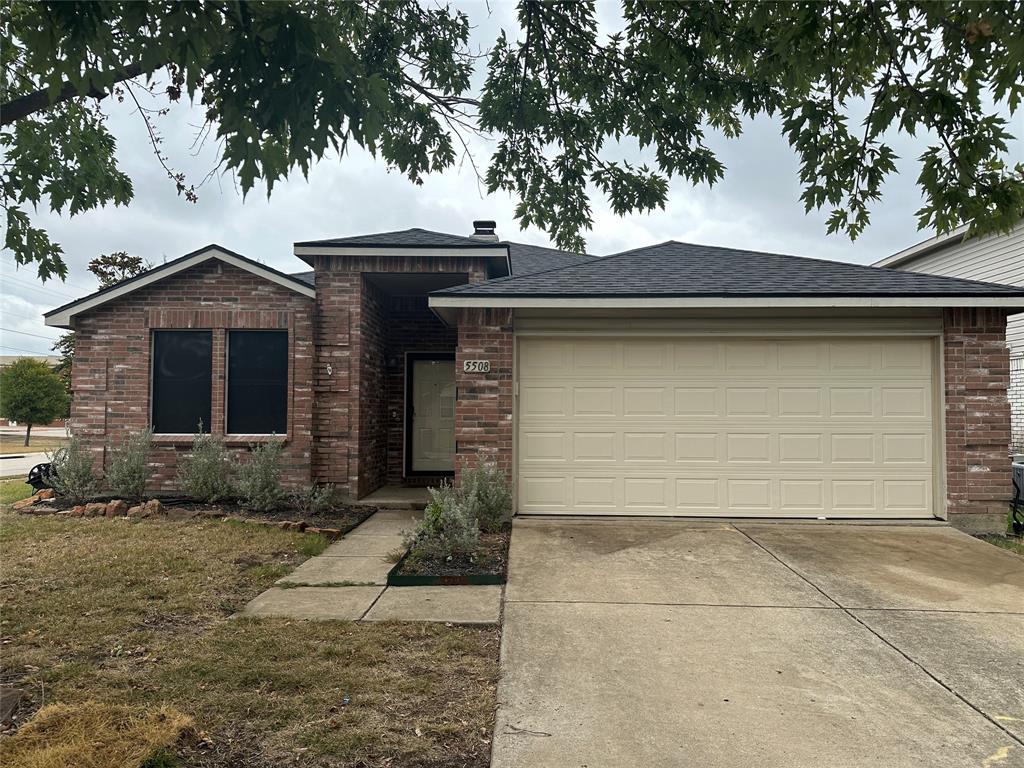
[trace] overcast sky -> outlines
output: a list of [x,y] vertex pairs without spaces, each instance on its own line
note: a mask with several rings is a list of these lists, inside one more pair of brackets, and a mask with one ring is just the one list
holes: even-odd
[[[484,196],[468,163],[416,186],[362,151],[322,160],[305,180],[300,173],[276,187],[270,201],[259,186],[244,200],[229,175],[209,181],[199,191],[199,203],[193,204],[180,197],[154,158],[141,118],[127,105],[104,101],[123,170],[134,180],[135,198],[129,207],[98,209],[73,218],[41,212],[34,217],[63,248],[70,271],[66,283],[38,281],[33,267],[16,269],[10,252],[0,255],[2,302],[0,354],[45,354],[60,331],[43,325],[40,313],[97,289],[96,282],[85,268],[96,255],[124,249],[156,265],[213,242],[287,272],[301,271],[307,267],[292,255],[293,242],[415,227],[470,235],[474,218],[495,219],[502,238],[543,245],[550,244],[545,234],[536,230],[520,231],[513,218],[514,202],[504,194]],[[926,238],[932,233],[917,231],[915,214],[922,202],[915,184],[919,156],[928,138],[893,137],[892,144],[901,158],[900,173],[888,181],[883,202],[874,208],[871,227],[854,244],[844,235],[825,235],[826,212],[804,213],[795,157],[780,133],[779,121],[764,119],[749,123],[743,137],[732,141],[712,136],[710,142],[727,168],[725,180],[711,189],[674,181],[666,209],[649,215],[615,216],[599,198],[593,199],[594,229],[587,236],[588,252],[602,255],[672,239],[683,241],[795,254],[867,264]],[[196,183],[216,165],[217,150],[211,141],[198,150],[191,147],[202,118],[201,110],[180,104],[159,122],[169,162]],[[463,3],[474,25],[474,46],[486,48],[499,29],[516,30],[512,3]],[[486,141],[472,142],[478,164],[485,168],[491,145]],[[614,24],[615,5],[601,6],[602,18]],[[1013,149],[1020,162],[1020,142]]]

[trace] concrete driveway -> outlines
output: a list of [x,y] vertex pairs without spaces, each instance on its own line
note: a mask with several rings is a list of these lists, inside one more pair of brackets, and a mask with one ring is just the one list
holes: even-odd
[[492,765],[496,768],[572,767],[815,768],[906,768],[1024,767],[1024,559],[946,527],[921,526],[516,519],[513,533],[502,645],[502,677]]

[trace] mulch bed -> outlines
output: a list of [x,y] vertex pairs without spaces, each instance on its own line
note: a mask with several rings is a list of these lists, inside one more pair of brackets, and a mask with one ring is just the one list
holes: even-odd
[[[281,508],[267,512],[252,511],[236,501],[228,500],[211,504],[198,502],[183,497],[157,496],[152,497],[161,502],[162,510],[159,516],[168,519],[186,519],[194,517],[227,518],[256,522],[280,524],[287,523],[302,523],[306,527],[319,530],[337,531],[334,536],[343,535],[363,522],[378,510],[375,506],[340,504],[329,513],[307,514],[293,508]],[[63,512],[73,509],[76,505],[59,497],[36,505],[22,511],[32,514],[41,514]],[[112,498],[105,495],[89,500],[101,503],[109,502]]]
[[204,504],[181,498],[162,498],[158,497],[167,510],[174,509],[203,512],[214,511],[222,513],[226,517],[239,517],[251,520],[264,520],[273,522],[300,521],[306,523],[308,527],[340,529],[344,533],[360,524],[377,511],[376,507],[365,505],[353,505],[341,504],[329,513],[305,514],[298,510],[287,508],[282,508],[267,512],[259,512],[251,510],[236,502],[231,501],[219,502],[215,504]]
[[464,577],[484,576],[500,578],[503,583],[506,572],[511,531],[506,530],[496,533],[481,533],[480,538],[480,551],[472,561],[468,558],[454,558],[450,560],[442,561],[418,557],[415,549],[402,559],[392,572],[394,576],[435,577],[442,579],[456,579]]

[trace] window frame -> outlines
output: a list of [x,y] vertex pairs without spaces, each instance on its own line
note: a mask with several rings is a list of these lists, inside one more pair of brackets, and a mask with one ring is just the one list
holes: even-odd
[[200,434],[212,434],[214,423],[214,383],[216,375],[215,366],[215,346],[214,330],[210,328],[150,328],[148,372],[148,424],[155,440],[160,441],[172,440],[182,436],[192,437],[197,432],[165,432],[157,431],[155,422],[156,386],[155,366],[156,360],[156,343],[158,335],[163,334],[186,333],[204,333],[208,335],[210,340],[210,369],[209,412],[208,423],[204,424],[206,431]]
[[[272,439],[287,440],[290,436],[291,419],[292,373],[292,334],[288,328],[227,328],[224,334],[223,375],[223,434],[228,442],[241,436],[256,438],[256,442]],[[285,395],[284,406],[285,410],[284,429],[281,433],[273,432],[229,432],[231,334],[236,332],[245,333],[268,333],[285,334]]]

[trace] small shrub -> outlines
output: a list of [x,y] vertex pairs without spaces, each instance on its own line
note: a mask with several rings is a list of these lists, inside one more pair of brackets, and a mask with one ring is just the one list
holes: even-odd
[[439,487],[430,489],[431,499],[425,510],[423,518],[414,530],[406,535],[404,543],[417,558],[445,561],[460,557],[473,558],[478,550],[480,530],[477,520],[465,502],[465,497],[450,484],[446,482]]
[[95,495],[100,488],[101,476],[94,470],[94,456],[79,437],[71,435],[67,446],[47,455],[52,468],[46,477],[47,481],[58,495],[65,497],[74,503],[79,503]]
[[107,484],[116,494],[125,499],[139,501],[144,497],[146,487],[153,473],[149,463],[152,438],[152,431],[147,429],[141,432],[130,434],[120,446],[111,448],[111,457],[110,468],[106,475]]
[[230,455],[222,439],[209,434],[198,433],[194,438],[191,452],[179,461],[177,476],[180,487],[190,497],[199,501],[210,503],[234,496],[233,470],[234,466]]
[[238,490],[244,505],[250,509],[260,512],[268,512],[280,507],[285,495],[281,482],[281,457],[283,450],[283,442],[274,440],[251,447],[251,454],[249,460],[240,466],[238,472]]
[[498,532],[506,527],[511,520],[512,514],[512,493],[505,473],[497,464],[482,452],[478,454],[475,466],[464,468],[461,477],[461,491],[468,509],[477,518],[481,531],[489,533]]
[[320,515],[334,511],[340,503],[340,495],[333,485],[329,484],[322,485],[314,483],[310,486],[293,489],[287,493],[292,506],[304,516]]

